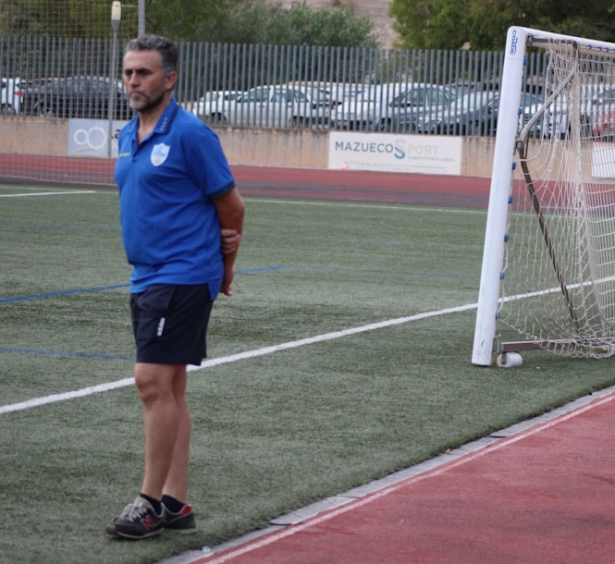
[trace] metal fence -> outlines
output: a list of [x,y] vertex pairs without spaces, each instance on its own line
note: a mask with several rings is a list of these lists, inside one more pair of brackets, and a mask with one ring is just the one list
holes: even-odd
[[[175,96],[182,105],[213,126],[303,128],[431,134],[495,135],[499,100],[498,88],[503,61],[503,52],[424,50],[391,50],[263,45],[220,44],[180,42],[180,71]],[[5,115],[44,115],[48,116],[127,119],[130,113],[119,70],[114,77],[111,69],[121,69],[121,46],[116,51],[118,59],[113,66],[113,40],[73,39],[46,37],[0,37],[0,75],[3,87],[0,111]],[[520,120],[524,113],[531,114],[541,102],[547,62],[544,54],[534,53],[528,58]]]

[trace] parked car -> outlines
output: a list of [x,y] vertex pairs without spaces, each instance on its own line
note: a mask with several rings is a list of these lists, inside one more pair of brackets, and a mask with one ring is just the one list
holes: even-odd
[[457,95],[447,87],[434,84],[413,84],[404,92],[390,102],[387,115],[381,118],[379,130],[406,133],[431,133],[434,126],[445,115],[445,110],[455,103]]
[[331,98],[339,105],[346,103],[355,98],[366,90],[368,87],[362,84],[342,83],[328,83],[324,88]]
[[473,92],[494,91],[499,89],[499,80],[487,81],[475,81],[463,80],[455,82],[446,85],[448,89],[453,91],[459,96]]
[[[470,91],[458,97],[446,87],[435,85],[415,85],[415,87],[392,101],[390,105],[394,110],[390,130],[405,133],[422,133],[448,135],[495,135],[498,121],[500,94],[498,90],[491,91],[485,90]],[[542,97],[524,91],[521,101],[521,108],[542,102]]]
[[252,89],[231,101],[221,117],[221,123],[239,126],[266,127],[321,127],[328,121],[331,110],[330,106],[331,101],[324,93],[315,88],[294,88],[286,86],[261,86]]
[[381,84],[368,86],[361,89],[353,96],[345,100],[342,104],[332,111],[331,118],[331,124],[334,129],[348,130],[371,131],[382,129],[382,123],[387,121],[391,112],[388,106],[391,101],[409,88],[409,83],[385,83]]
[[[591,105],[591,109],[585,121],[591,137],[611,141],[615,140],[615,87],[609,87],[602,91],[592,99]],[[585,131],[586,135],[589,132]]]
[[499,100],[498,92],[488,91],[476,91],[466,93],[452,103],[447,109],[432,117],[429,122],[424,124],[424,129],[430,133],[460,135],[483,135],[495,130]]
[[0,115],[14,115],[19,113],[21,104],[22,95],[21,82],[21,78],[2,78],[0,81]]
[[[449,107],[429,116],[429,122],[423,125],[425,132],[439,134],[490,136],[495,135],[498,123],[500,99],[500,91],[478,91],[465,94],[453,102]],[[523,92],[521,98],[520,105],[522,109],[533,106],[539,106],[543,101],[540,96],[527,92]]]
[[[602,114],[608,113],[610,95],[603,97],[604,85],[591,85],[582,85],[579,90],[580,94],[578,105],[579,119],[583,137],[588,137],[595,135],[599,135],[598,130],[593,124],[598,124]],[[564,94],[560,94],[554,100],[550,101],[544,111],[542,116],[537,122],[532,131],[533,136],[548,138],[563,138],[570,133],[571,125],[567,98]],[[532,116],[542,109],[543,101],[523,108],[520,118],[522,126],[529,122]]]
[[209,91],[204,94],[192,108],[192,112],[199,117],[205,118],[209,122],[214,124],[223,122],[225,114],[228,111],[229,103],[242,95],[242,91]]
[[113,119],[130,119],[132,115],[125,89],[120,80],[110,84],[108,77],[90,76],[74,76],[60,78],[27,86],[23,91],[22,105],[24,113],[31,115],[68,118],[108,119],[110,92],[114,105],[114,112]]

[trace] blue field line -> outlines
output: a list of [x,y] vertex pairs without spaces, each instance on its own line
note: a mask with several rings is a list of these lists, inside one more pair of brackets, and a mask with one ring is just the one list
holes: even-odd
[[282,266],[272,266],[270,267],[265,267],[250,269],[240,270],[235,272],[235,274],[250,274],[264,272],[273,271],[277,271],[287,269],[290,267]]
[[120,227],[106,227],[102,226],[96,227],[91,226],[67,225],[48,224],[4,221],[0,225],[7,225],[12,227],[29,228],[52,229],[80,230],[84,231],[107,232],[120,233]]
[[[80,288],[69,290],[21,296],[0,299],[0,304],[5,303],[38,299],[83,293],[87,293],[126,288],[130,287],[130,284],[119,284],[117,285],[103,286],[87,288]],[[288,267],[280,266],[274,266],[270,267],[266,267],[236,271],[235,274],[250,274],[270,271],[274,271],[286,269]]]
[[0,299],[0,304],[5,303],[30,300],[68,295],[82,293],[94,292],[117,289],[126,288],[130,286],[129,284],[120,284],[118,285],[104,286],[88,288],[83,288],[38,294],[23,296],[17,296],[9,298]]
[[[135,360],[135,356],[124,356],[101,354],[54,351],[50,351],[34,349],[27,349],[7,347],[0,347],[0,352],[46,355],[53,356],[104,359]],[[92,292],[130,287],[129,283],[118,285],[76,289],[50,293],[1,299],[0,303],[28,300],[80,293]],[[261,272],[281,270],[287,268],[282,266],[275,266],[236,271],[236,274],[251,274]]]
[[129,360],[134,361],[136,357],[132,356],[113,355],[94,353],[65,352],[63,351],[51,351],[35,349],[27,349],[8,347],[0,347],[0,352],[43,355],[65,357],[78,357],[83,358],[108,359]]

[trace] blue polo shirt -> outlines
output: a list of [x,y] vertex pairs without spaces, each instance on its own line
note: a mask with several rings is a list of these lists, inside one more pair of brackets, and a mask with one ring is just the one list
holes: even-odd
[[131,278],[131,293],[144,292],[151,284],[209,284],[211,299],[215,300],[220,290],[223,274],[220,226],[213,201],[233,189],[234,180],[216,134],[196,117],[179,106],[173,99],[150,135],[138,145],[137,136],[139,117],[135,117],[121,130],[118,142],[118,159],[115,169],[115,179],[119,187],[120,216],[124,245],[128,261],[133,267]]

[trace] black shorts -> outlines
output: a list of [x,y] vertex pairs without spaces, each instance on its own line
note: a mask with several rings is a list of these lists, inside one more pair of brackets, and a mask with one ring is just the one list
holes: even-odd
[[130,304],[133,329],[137,350],[137,362],[158,364],[199,365],[206,356],[206,332],[213,303],[210,298],[208,285],[161,285],[152,285],[143,293],[131,294]]

